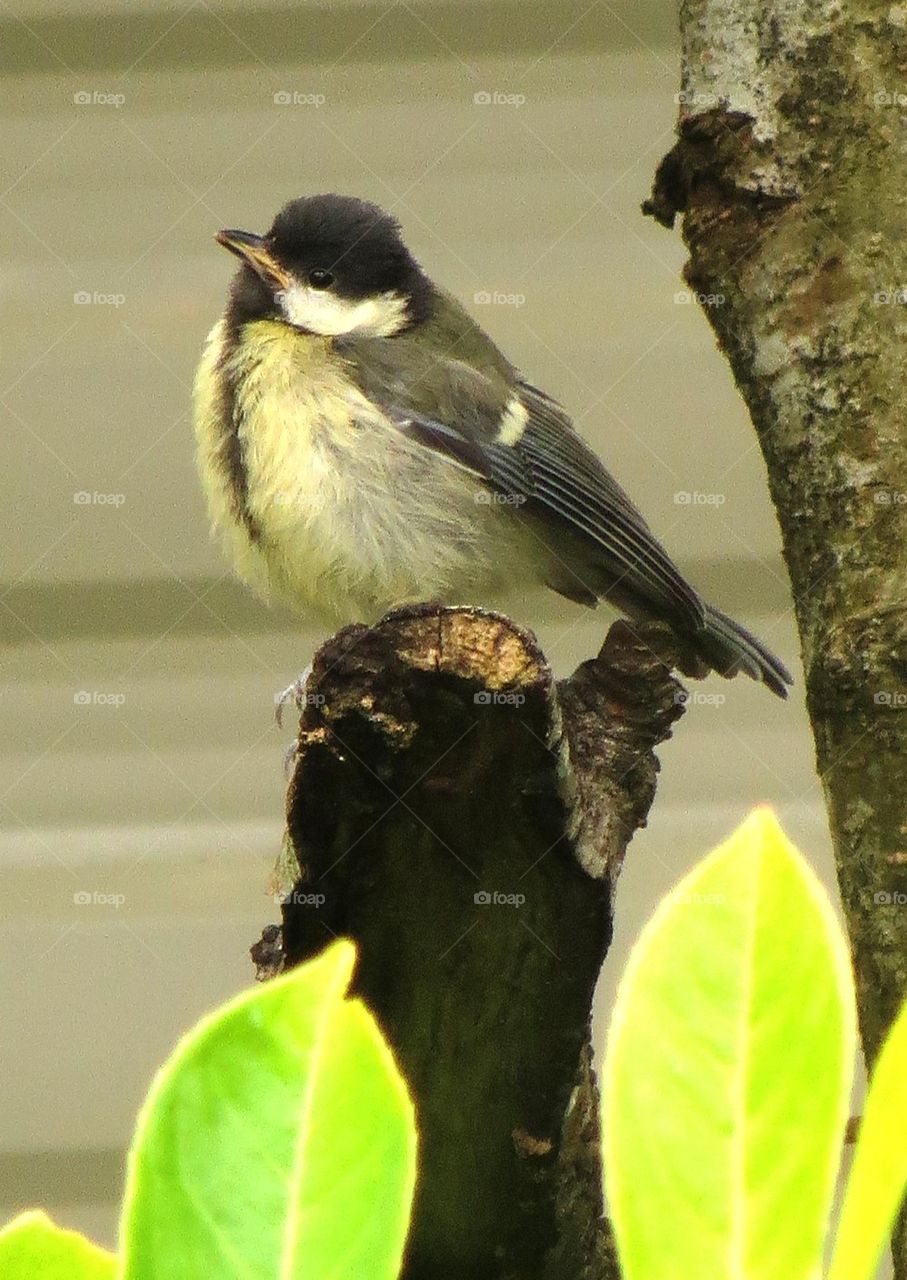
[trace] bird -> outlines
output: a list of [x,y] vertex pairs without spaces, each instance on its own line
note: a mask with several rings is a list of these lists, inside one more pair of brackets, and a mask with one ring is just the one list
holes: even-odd
[[761,641],[698,594],[668,555],[631,499],[581,437],[564,407],[520,372],[455,297],[432,280],[405,244],[398,220],[369,201],[334,193],[299,197],[284,205],[264,235],[227,228],[214,239],[239,260],[224,313],[208,335],[194,384],[194,418],[199,472],[213,524],[222,534],[239,576],[266,599],[276,598],[301,615],[332,625],[375,621],[395,607],[417,602],[482,605],[542,586],[586,607],[605,600],[631,618],[666,622],[693,659],[696,674],[747,675],[785,698],[792,675]]

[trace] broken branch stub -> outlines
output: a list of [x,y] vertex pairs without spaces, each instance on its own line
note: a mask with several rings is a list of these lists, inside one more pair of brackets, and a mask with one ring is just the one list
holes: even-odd
[[471,609],[424,606],[394,612],[373,628],[347,627],[318,651],[306,690],[287,811],[290,871],[280,940],[269,934],[261,959],[278,968],[305,961],[338,934],[354,939],[360,954],[354,989],[376,1014],[413,1092],[420,1127],[420,1173],[405,1280],[502,1280],[510,1276],[600,1280],[617,1274],[602,1221],[595,1085],[588,1051],[593,991],[611,935],[611,890],[630,837],[646,821],[658,766],[652,750],[683,711],[681,689],[670,674],[671,642],[664,626],[615,623],[599,656],[557,685],[533,637],[502,616]]

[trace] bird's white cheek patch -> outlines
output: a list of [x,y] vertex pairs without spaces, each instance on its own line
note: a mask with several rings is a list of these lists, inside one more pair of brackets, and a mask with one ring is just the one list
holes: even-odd
[[317,290],[294,282],[274,296],[288,322],[296,327],[325,336],[336,336],[353,333],[376,337],[392,336],[400,331],[407,322],[406,299],[391,291],[366,299],[352,300],[339,297],[330,290]]
[[528,413],[525,407],[515,396],[507,405],[501,417],[496,440],[503,445],[513,447],[518,443],[524,433],[528,420]]

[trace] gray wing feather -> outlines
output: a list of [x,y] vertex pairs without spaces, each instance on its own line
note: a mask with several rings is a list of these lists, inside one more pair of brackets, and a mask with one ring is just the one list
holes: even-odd
[[[494,379],[456,360],[435,360],[431,378],[418,379],[418,391],[409,392],[406,379],[377,376],[383,363],[372,359],[357,361],[360,385],[406,436],[469,471],[494,490],[524,499],[514,517],[526,512],[556,522],[586,543],[600,558],[604,595],[610,580],[681,620],[694,631],[704,624],[705,606],[658,542],[633,502],[576,433],[570,418],[555,401],[531,385],[515,378],[510,384]],[[504,407],[516,396],[528,412],[527,424],[515,446],[496,440]],[[449,366],[434,408],[427,397],[428,384],[436,388],[445,363]]]

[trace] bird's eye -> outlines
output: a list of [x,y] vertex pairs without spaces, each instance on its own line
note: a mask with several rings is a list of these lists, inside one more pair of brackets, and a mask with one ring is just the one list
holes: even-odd
[[308,273],[308,283],[312,287],[320,290],[329,288],[334,283],[334,276],[330,271],[323,269],[314,269]]

